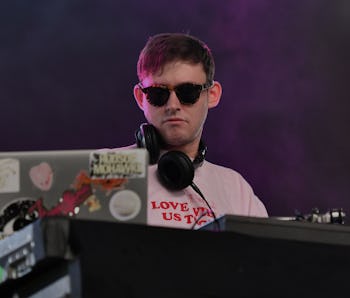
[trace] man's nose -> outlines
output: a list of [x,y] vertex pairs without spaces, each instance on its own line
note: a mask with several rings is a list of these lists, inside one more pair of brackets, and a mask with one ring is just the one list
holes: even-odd
[[168,100],[166,104],[166,107],[169,108],[178,109],[181,105],[181,104],[174,90],[172,90],[171,92],[170,90],[170,95]]

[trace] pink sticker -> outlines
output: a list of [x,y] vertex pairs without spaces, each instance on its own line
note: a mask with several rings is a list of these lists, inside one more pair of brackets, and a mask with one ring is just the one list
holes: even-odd
[[50,189],[52,185],[53,179],[53,172],[49,164],[45,162],[43,162],[38,165],[31,168],[29,172],[29,175],[34,185],[41,190],[46,191]]

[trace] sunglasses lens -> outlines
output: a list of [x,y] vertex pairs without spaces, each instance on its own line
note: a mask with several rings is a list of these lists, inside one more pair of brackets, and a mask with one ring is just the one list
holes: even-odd
[[182,104],[193,104],[197,101],[200,96],[201,90],[202,90],[201,85],[197,85],[186,83],[187,84],[182,84],[176,87],[175,90],[177,96]]
[[146,94],[147,99],[150,103],[151,104],[155,106],[163,106],[167,101],[169,97],[170,93],[168,89],[160,87],[147,87],[149,88],[145,88],[144,91]]

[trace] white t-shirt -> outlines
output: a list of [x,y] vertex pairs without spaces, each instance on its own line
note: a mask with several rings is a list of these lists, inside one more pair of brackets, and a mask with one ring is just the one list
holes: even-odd
[[[194,182],[202,193],[217,217],[227,214],[261,217],[267,217],[268,215],[265,207],[254,193],[251,187],[243,177],[234,170],[213,164],[205,160],[195,171]],[[148,225],[173,227],[178,228],[197,228],[208,222],[213,221],[213,216],[208,206],[198,193],[193,190],[191,186],[179,191],[170,191],[164,188],[157,179],[157,165],[150,165],[148,173],[149,177],[148,190]]]

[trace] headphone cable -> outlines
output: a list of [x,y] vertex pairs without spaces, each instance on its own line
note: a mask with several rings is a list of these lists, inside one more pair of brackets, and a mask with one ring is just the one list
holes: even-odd
[[[208,207],[214,219],[214,222],[217,228],[215,231],[219,231],[221,230],[219,221],[218,221],[215,213],[210,205],[206,199],[203,194],[195,183],[192,181],[191,185],[190,185],[195,192],[197,192],[206,204]],[[210,213],[206,212],[205,212],[197,219],[192,227],[192,229],[194,228],[197,223],[198,223],[199,219],[208,214]]]

